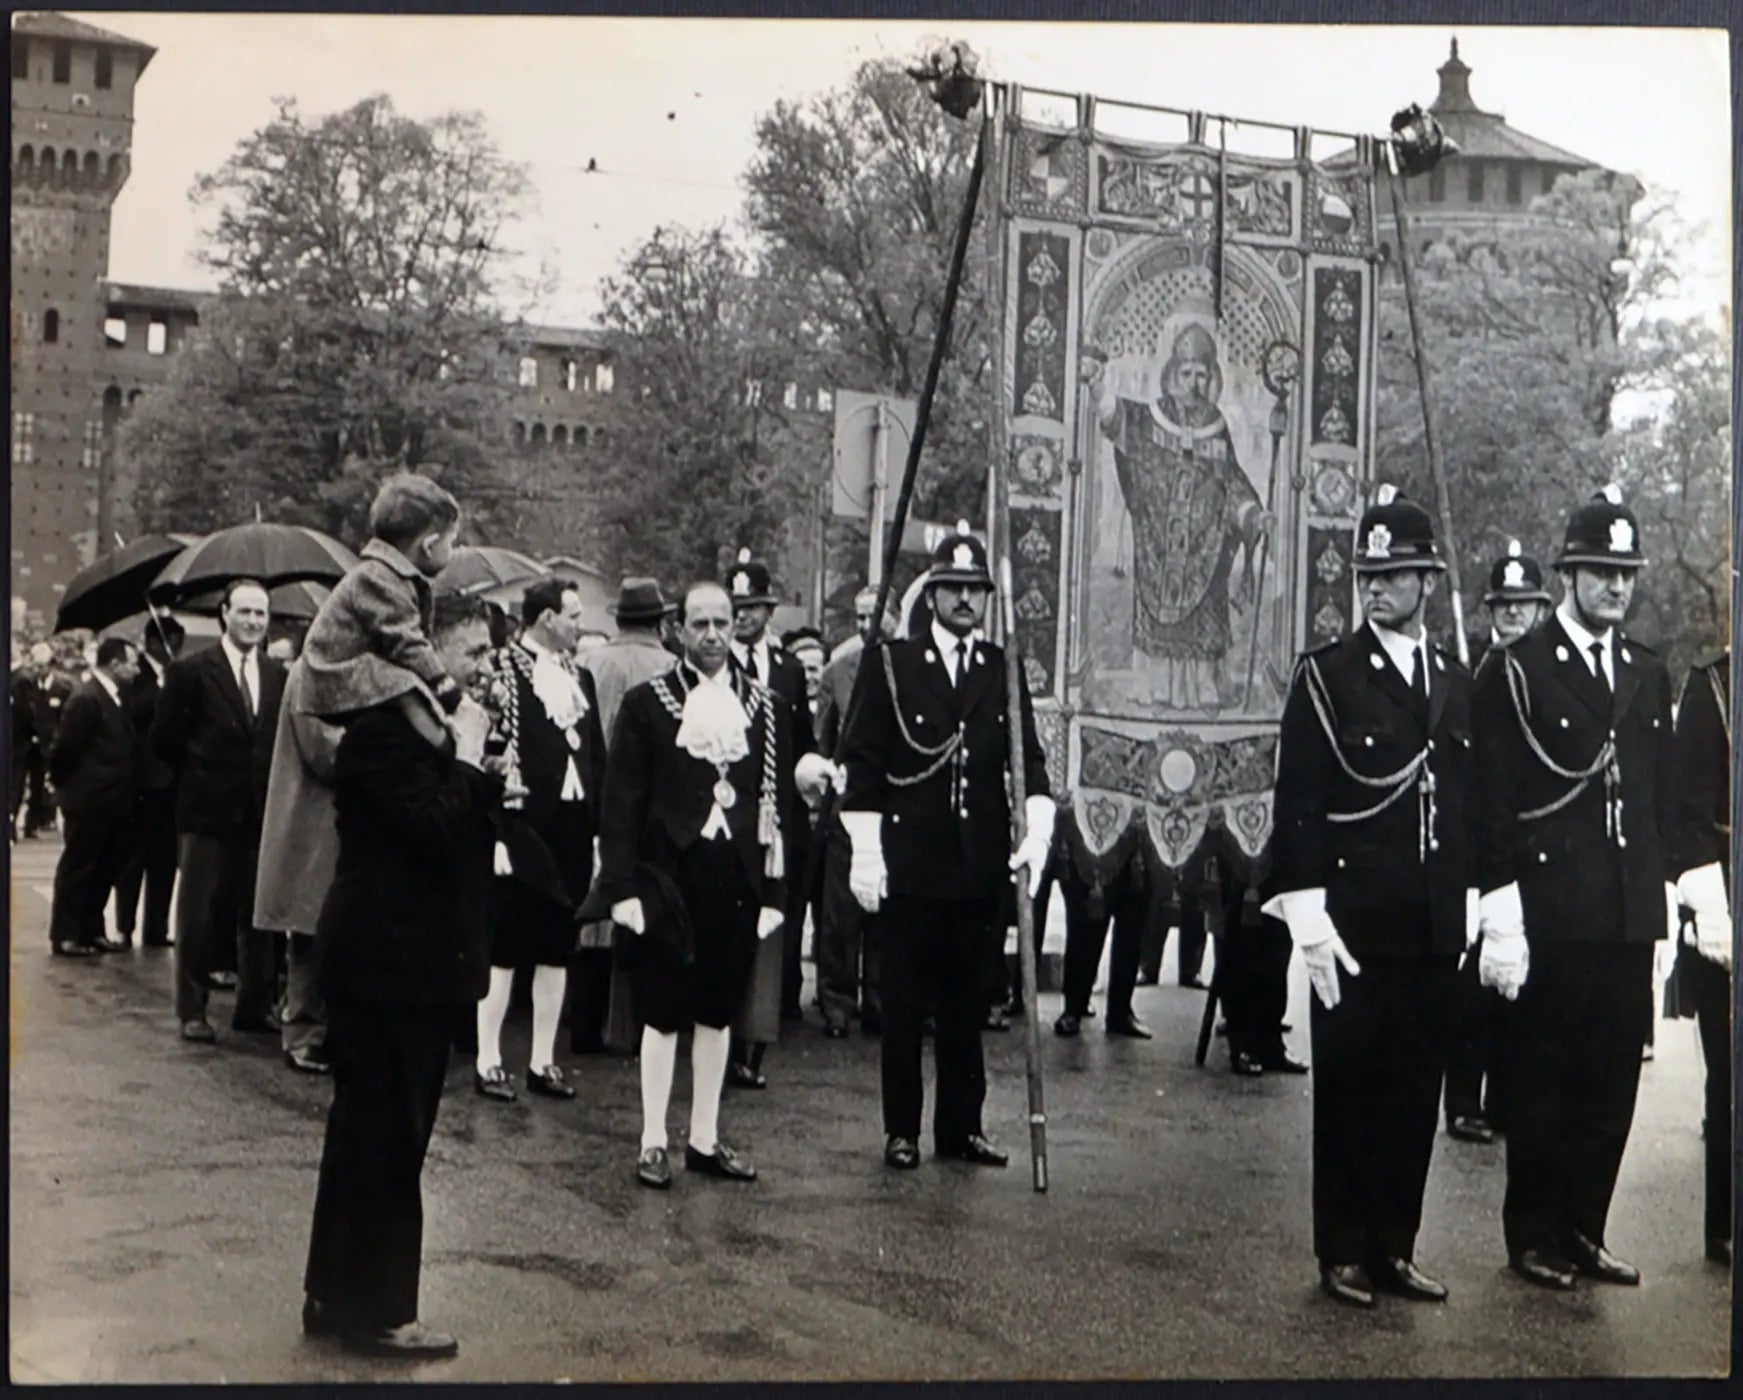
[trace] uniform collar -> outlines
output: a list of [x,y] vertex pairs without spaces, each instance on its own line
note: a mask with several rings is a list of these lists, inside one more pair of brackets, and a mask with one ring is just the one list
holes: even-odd
[[1608,650],[1611,644],[1615,628],[1607,628],[1600,634],[1592,632],[1577,619],[1569,599],[1564,599],[1557,609],[1556,615],[1571,639],[1582,653],[1589,656],[1592,644],[1601,644]]
[[378,559],[401,576],[414,579],[423,575],[416,565],[396,547],[378,538],[370,538],[360,552],[361,557]]
[[1413,653],[1420,651],[1423,657],[1423,673],[1426,679],[1429,671],[1428,640],[1426,630],[1420,638],[1413,639],[1402,633],[1369,621],[1368,625],[1379,644],[1407,682],[1411,681],[1413,673]]
[[978,635],[973,631],[960,638],[933,618],[930,626],[932,640],[947,668],[955,652],[960,649],[968,657],[972,658],[974,645]]

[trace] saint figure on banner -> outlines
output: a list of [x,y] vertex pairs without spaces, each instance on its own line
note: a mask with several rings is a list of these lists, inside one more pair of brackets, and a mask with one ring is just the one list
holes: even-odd
[[1207,317],[1176,314],[1165,323],[1157,356],[1166,355],[1152,400],[1142,400],[1113,393],[1099,357],[1085,355],[1085,376],[1101,430],[1111,442],[1119,488],[1132,525],[1134,595],[1131,633],[1136,662],[1155,675],[1159,700],[1171,707],[1215,711],[1240,702],[1218,680],[1232,643],[1231,599],[1251,607],[1258,545],[1271,524],[1258,494],[1241,466],[1221,407],[1223,380],[1217,344]]

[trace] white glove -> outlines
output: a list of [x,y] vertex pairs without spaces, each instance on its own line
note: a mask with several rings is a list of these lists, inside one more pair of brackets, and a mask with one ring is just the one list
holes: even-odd
[[1051,797],[1031,796],[1025,800],[1025,836],[1010,859],[1009,867],[1013,873],[1023,866],[1028,866],[1028,893],[1032,899],[1038,895],[1051,846],[1056,809]]
[[485,745],[492,722],[489,712],[469,695],[462,695],[458,705],[447,721],[454,736],[457,760],[475,767],[482,767]]
[[493,875],[501,877],[513,876],[514,872],[511,856],[504,842],[499,840],[495,843],[493,853]]
[[1350,976],[1359,975],[1361,969],[1344,944],[1325,908],[1326,893],[1323,887],[1280,893],[1265,904],[1263,912],[1282,918],[1288,926],[1292,940],[1300,950],[1315,994],[1327,1010],[1335,1009],[1341,1000],[1338,970],[1340,964]]
[[1653,974],[1655,984],[1661,984],[1668,980],[1674,971],[1679,941],[1673,937],[1657,940],[1654,945],[1654,965]]
[[1696,946],[1701,955],[1730,969],[1733,961],[1733,928],[1728,891],[1721,866],[1716,862],[1684,872],[1677,884],[1680,900],[1695,912]]
[[1666,927],[1665,936],[1673,946],[1680,941],[1681,915],[1681,901],[1677,885],[1668,881],[1665,883],[1666,913]]
[[757,937],[759,941],[767,939],[785,921],[782,910],[763,906],[759,911],[757,927]]
[[612,922],[628,929],[633,933],[639,935],[644,933],[646,926],[642,901],[636,896],[613,904],[610,911]]
[[1467,950],[1476,943],[1481,933],[1480,902],[1480,892],[1473,887],[1466,891],[1466,945]]
[[888,878],[881,845],[881,814],[874,812],[842,812],[841,820],[850,840],[852,851],[849,876],[850,891],[858,903],[868,912],[876,912],[888,890]]
[[802,756],[795,767],[795,784],[801,796],[808,804],[818,802],[833,783],[833,765],[819,754],[810,753]]
[[1529,967],[1529,947],[1525,938],[1522,907],[1518,886],[1515,882],[1481,896],[1479,900],[1479,920],[1483,946],[1479,962],[1479,981],[1482,986],[1497,989],[1506,1000],[1515,1000],[1527,979]]

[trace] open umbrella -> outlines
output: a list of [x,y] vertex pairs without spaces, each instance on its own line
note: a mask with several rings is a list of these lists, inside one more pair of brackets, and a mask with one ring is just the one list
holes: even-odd
[[70,581],[58,605],[54,631],[59,632],[82,628],[99,631],[145,610],[148,588],[169,562],[200,538],[195,534],[171,533],[142,536],[99,558]]
[[[269,589],[269,612],[275,620],[311,621],[332,589],[326,584],[309,580],[278,585]],[[179,611],[202,616],[216,616],[220,610],[223,594],[222,586],[183,596],[177,605]]]
[[236,579],[255,579],[270,589],[288,583],[313,581],[333,585],[357,562],[356,556],[339,541],[308,527],[266,522],[252,522],[217,531],[185,549],[163,569],[151,586],[149,597],[157,601],[173,601],[222,588]]
[[498,546],[462,546],[455,549],[449,563],[433,580],[433,590],[440,592],[480,595],[500,603],[505,601],[498,591],[513,589],[550,576],[552,571],[537,561],[517,551]]

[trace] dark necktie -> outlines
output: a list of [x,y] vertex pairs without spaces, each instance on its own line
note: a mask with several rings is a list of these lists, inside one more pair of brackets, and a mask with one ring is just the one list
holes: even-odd
[[959,689],[962,675],[965,646],[960,641],[953,651],[949,671],[951,681],[953,689]]
[[1411,687],[1418,700],[1426,702],[1428,698],[1428,690],[1426,672],[1424,665],[1422,647],[1413,647]]
[[1596,678],[1600,686],[1608,692],[1611,688],[1607,671],[1604,664],[1606,645],[1602,642],[1593,642],[1588,648],[1593,658]]
[[751,678],[756,681],[761,682],[762,678],[758,661],[758,652],[753,646],[747,649],[747,659],[746,668]]

